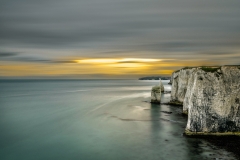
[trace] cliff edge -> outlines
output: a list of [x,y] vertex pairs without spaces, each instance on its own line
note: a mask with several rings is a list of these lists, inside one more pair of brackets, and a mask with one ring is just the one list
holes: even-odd
[[183,103],[183,113],[188,114],[188,120],[185,133],[189,135],[196,134],[210,135],[213,134],[226,135],[239,134],[240,130],[240,66],[223,66],[221,67],[203,67],[185,68],[173,73],[171,78],[172,82],[172,91],[171,95],[172,101],[177,101]]
[[171,79],[172,83],[172,87],[171,96],[172,102],[175,102],[181,104],[183,103],[187,89],[189,77],[193,74],[191,73],[197,68],[183,68],[183,69],[176,71],[172,74],[172,78]]

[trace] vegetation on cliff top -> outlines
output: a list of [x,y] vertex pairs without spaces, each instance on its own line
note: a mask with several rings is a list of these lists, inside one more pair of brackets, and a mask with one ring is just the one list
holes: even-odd
[[173,73],[176,73],[180,71],[181,70],[183,70],[195,68],[197,67],[185,67],[179,70],[174,71]]
[[195,68],[199,68],[206,72],[214,72],[218,70],[219,68],[220,70],[220,66],[200,66],[198,67],[185,67],[179,70],[172,72],[175,73],[176,73],[180,71],[181,70],[183,70]]
[[216,70],[220,69],[220,67],[211,67],[203,66],[199,68],[206,72],[213,72],[211,73],[218,71]]

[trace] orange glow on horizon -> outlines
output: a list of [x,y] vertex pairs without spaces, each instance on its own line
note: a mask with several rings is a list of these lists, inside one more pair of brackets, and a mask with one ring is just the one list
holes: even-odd
[[25,76],[77,76],[75,75],[85,77],[88,75],[93,75],[91,76],[98,75],[106,75],[109,77],[136,77],[143,76],[161,75],[170,76],[173,71],[181,68],[187,66],[196,66],[213,64],[215,64],[211,62],[197,61],[199,62],[193,61],[179,61],[167,59],[155,59],[133,58],[85,58],[87,59],[71,60],[76,63],[64,63],[64,61],[61,63],[38,63],[20,62],[22,63],[16,62],[5,62],[1,63],[0,68],[0,76],[20,76],[18,77]]
[[101,58],[95,59],[95,58],[93,59],[89,59],[75,60],[75,62],[80,63],[117,63],[132,62],[154,62],[163,61],[160,59],[151,59],[135,58],[124,58],[114,59],[108,58],[110,59],[106,58]]

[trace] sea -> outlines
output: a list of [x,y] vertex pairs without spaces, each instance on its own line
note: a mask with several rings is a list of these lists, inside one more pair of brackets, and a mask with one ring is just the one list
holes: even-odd
[[[187,137],[183,135],[187,121],[187,117],[181,114],[182,110],[180,107],[163,104],[150,104],[151,87],[159,84],[159,81],[151,80],[88,80],[66,79],[57,80],[53,79],[47,80],[27,80],[0,80],[0,159],[3,160],[178,160],[227,159],[235,159],[234,154],[216,146],[203,139]],[[168,102],[171,96],[169,92],[162,94],[162,103]],[[171,85],[169,85],[167,80],[162,80],[166,91],[171,91]]]

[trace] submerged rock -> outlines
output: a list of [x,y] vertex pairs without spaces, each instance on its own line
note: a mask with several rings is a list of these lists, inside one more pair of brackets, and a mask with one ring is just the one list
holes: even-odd
[[183,102],[183,113],[188,114],[188,120],[186,128],[186,134],[219,134],[226,135],[237,134],[240,130],[240,66],[223,66],[221,67],[200,67],[184,69],[173,73],[172,78],[172,91],[171,98],[176,101]]
[[169,105],[180,106],[183,106],[183,103],[179,101],[175,100],[171,100],[171,101],[165,104]]
[[171,91],[165,91],[162,93],[167,94],[171,93]]

